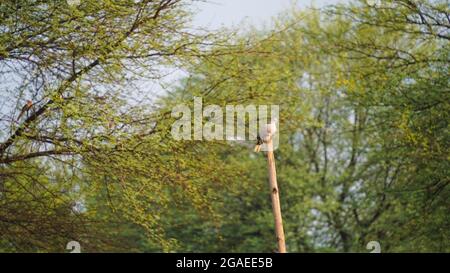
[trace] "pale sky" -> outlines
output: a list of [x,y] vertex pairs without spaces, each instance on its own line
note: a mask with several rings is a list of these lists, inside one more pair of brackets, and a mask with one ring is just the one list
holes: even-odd
[[314,7],[321,7],[325,5],[346,2],[346,0],[299,0],[295,1],[291,0],[205,0],[196,4],[197,6],[198,13],[194,18],[194,25],[197,27],[201,27],[211,29],[216,29],[222,27],[222,26],[227,27],[237,26],[239,23],[244,22],[255,25],[259,25],[270,22],[270,19],[285,10],[291,7],[292,3],[296,2],[298,6],[303,8],[314,5]]
[[[197,12],[192,23],[194,28],[200,28],[210,30],[215,30],[224,27],[238,27],[240,23],[250,24],[257,27],[271,22],[271,18],[288,9],[295,3],[300,8],[304,8],[313,6],[319,8],[325,5],[347,2],[349,0],[299,0],[295,1],[291,0],[198,0],[193,10]],[[186,75],[177,69],[173,71],[168,70],[168,74],[163,81],[166,86],[179,84],[177,80]],[[164,89],[157,84],[152,86],[152,90],[158,90],[154,93],[159,93]]]

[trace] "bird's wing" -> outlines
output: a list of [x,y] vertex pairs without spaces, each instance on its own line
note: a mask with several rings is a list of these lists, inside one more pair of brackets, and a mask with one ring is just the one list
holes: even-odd
[[276,124],[277,123],[273,122],[268,126],[268,130],[270,134],[274,134],[277,130]]

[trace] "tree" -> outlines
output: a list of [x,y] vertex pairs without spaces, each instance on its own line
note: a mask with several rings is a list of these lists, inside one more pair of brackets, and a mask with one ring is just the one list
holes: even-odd
[[[204,104],[280,105],[280,147],[275,153],[288,252],[364,251],[368,241],[380,241],[382,251],[449,251],[448,170],[448,45],[449,11],[445,1],[386,1],[370,6],[366,1],[357,1],[320,10],[292,11],[281,14],[269,29],[248,28],[239,36],[232,31],[203,35],[185,28],[189,15],[188,1],[171,0],[151,1],[84,1],[79,7],[44,1],[6,1],[0,5],[0,66],[2,106],[0,121],[0,230],[4,235],[0,241],[0,249],[6,251],[62,251],[67,241],[78,240],[86,251],[117,251],[270,252],[276,250],[264,156],[251,152],[254,142],[200,141],[177,141],[171,135],[172,109],[181,103],[192,106],[194,97],[202,97]],[[159,80],[172,67],[184,68],[187,76],[157,97],[145,85]]]
[[[76,227],[95,220],[89,217],[95,214],[95,207],[73,214],[73,202],[80,202],[85,205],[88,193],[108,182],[108,187],[116,187],[129,169],[131,173],[149,166],[147,181],[160,179],[159,173],[151,167],[157,162],[164,164],[165,159],[137,147],[143,143],[147,144],[147,149],[158,150],[153,145],[163,146],[158,140],[157,124],[167,116],[151,115],[152,104],[155,90],[150,90],[148,84],[157,81],[164,75],[166,67],[192,62],[195,58],[203,56],[206,41],[213,43],[213,35],[190,32],[186,26],[190,13],[185,0],[140,1],[123,0],[115,1],[81,1],[80,5],[69,5],[64,1],[44,1],[23,0],[19,1],[3,1],[0,5],[0,67],[2,104],[0,120],[0,157],[1,195],[0,199],[2,232],[5,236],[1,245],[10,250],[30,250],[45,244],[49,239],[41,234],[54,233],[63,240],[74,239],[83,240],[83,232],[75,232]],[[146,190],[147,197],[157,203],[160,188],[151,184],[141,184],[140,190]],[[128,218],[145,226],[143,212],[151,216],[151,212],[145,211],[129,211]],[[52,240],[51,250],[64,250],[65,244]],[[19,111],[28,99],[33,103],[19,119]],[[105,174],[107,178],[97,175],[113,168],[123,176],[117,177],[110,173]],[[157,229],[153,228],[147,232],[155,238],[161,238]],[[129,203],[137,202],[138,195],[125,195]],[[143,178],[127,179],[128,183],[143,181]],[[73,233],[65,232],[61,226],[69,226]],[[26,240],[27,234],[34,234],[34,239]],[[145,164],[133,157],[139,154]],[[42,203],[42,209],[31,209]],[[22,242],[30,248],[22,247]]]
[[[446,205],[448,197],[447,164],[447,113],[448,67],[446,57],[448,47],[443,29],[447,27],[448,12],[441,3],[422,2],[419,7],[410,2],[392,2],[390,8],[370,6],[360,3],[334,7],[324,11],[294,12],[276,21],[276,27],[269,31],[249,30],[237,44],[244,42],[250,44],[251,54],[210,58],[192,70],[179,93],[186,101],[194,96],[202,96],[207,103],[223,104],[240,102],[260,104],[274,103],[281,105],[281,148],[276,152],[283,213],[289,251],[366,251],[365,246],[371,240],[381,241],[382,251],[445,251],[449,246],[447,238],[448,210]],[[264,185],[260,183],[266,179],[261,163],[244,146],[237,154],[224,151],[226,162],[238,161],[245,167],[237,191],[222,193],[224,204],[217,208],[220,214],[227,215],[216,230],[215,235],[205,241],[218,241],[209,251],[271,251],[271,223],[267,213],[271,205],[264,198]],[[188,249],[205,251],[204,238],[186,241],[183,236],[178,239]],[[426,10],[428,20],[433,17],[432,31],[417,19]],[[187,221],[184,227],[194,226],[191,214],[176,223]]]

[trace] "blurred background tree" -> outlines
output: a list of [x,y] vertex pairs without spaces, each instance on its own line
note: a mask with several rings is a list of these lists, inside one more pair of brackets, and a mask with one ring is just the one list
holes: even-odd
[[[275,152],[288,252],[365,252],[368,241],[379,241],[383,252],[446,252],[450,250],[448,126],[449,103],[448,68],[449,8],[445,1],[383,1],[374,5],[360,0],[319,10],[292,10],[282,14],[266,29],[248,28],[237,35],[232,31],[217,33],[195,34],[182,27],[189,20],[188,1],[85,1],[77,8],[34,1],[7,2],[0,4],[2,14],[0,44],[1,77],[8,80],[2,85],[0,187],[0,230],[2,234],[0,249],[4,251],[63,251],[65,241],[78,240],[86,251],[274,252],[276,248],[264,155],[252,153],[253,142],[199,141],[176,141],[169,135],[172,123],[171,108],[180,103],[192,106],[194,96],[202,97],[204,105],[280,105],[280,148]],[[188,71],[178,85],[157,97],[142,86],[149,80],[158,80],[171,65]],[[25,117],[16,121],[18,113],[28,98],[35,104]]]

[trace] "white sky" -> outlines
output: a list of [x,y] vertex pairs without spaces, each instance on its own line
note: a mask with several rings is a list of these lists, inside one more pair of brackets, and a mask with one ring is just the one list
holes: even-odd
[[328,4],[335,4],[341,2],[346,2],[346,0],[299,0],[295,1],[291,0],[207,0],[197,3],[198,14],[195,16],[193,24],[197,27],[212,29],[216,29],[220,27],[228,27],[235,26],[242,22],[243,22],[259,26],[264,23],[269,23],[271,18],[283,11],[291,7],[295,2],[297,6],[304,8],[312,6],[317,7],[321,7]]
[[[304,8],[313,6],[319,8],[325,5],[346,2],[349,0],[258,0],[197,0],[194,9],[197,13],[194,17],[192,23],[194,28],[200,28],[210,30],[215,30],[221,27],[229,27],[238,26],[242,23],[250,24],[254,26],[260,26],[271,23],[271,18],[288,9],[295,3],[300,8]],[[184,73],[176,69],[173,71],[166,71],[170,74],[165,77],[163,81],[166,87],[179,84],[177,80],[183,77]],[[156,90],[155,94],[163,93],[164,88],[156,84],[151,87],[152,90]]]

